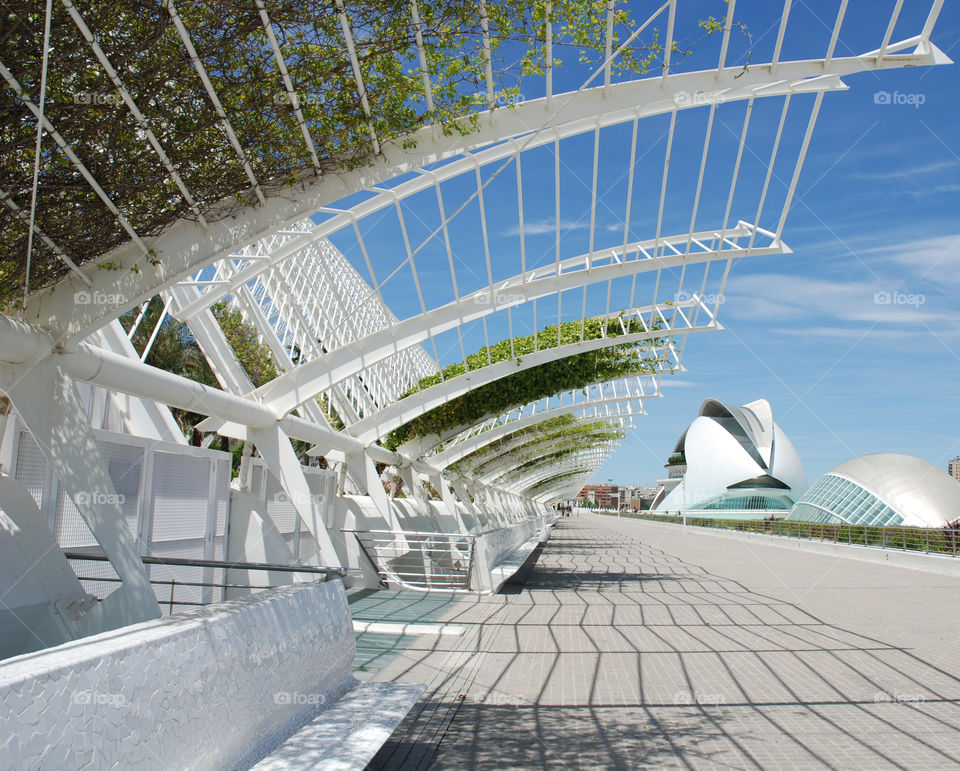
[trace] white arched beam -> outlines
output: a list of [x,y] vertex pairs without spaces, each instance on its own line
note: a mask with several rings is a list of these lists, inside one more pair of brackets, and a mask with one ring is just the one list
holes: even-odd
[[[606,406],[625,405],[629,407],[632,414],[643,414],[643,401],[652,398],[659,398],[659,392],[645,393],[637,389],[632,393],[605,397],[570,403],[555,407],[549,407],[504,423],[446,448],[440,452],[425,458],[425,462],[437,467],[444,468],[486,445],[519,430],[535,425],[544,420],[562,415],[579,413],[584,410],[589,415],[591,410]],[[596,416],[590,419],[599,419],[606,416],[596,412]]]
[[[344,430],[366,443],[381,438],[408,422],[477,388],[523,371],[532,369],[550,362],[589,352],[620,345],[634,345],[656,338],[667,338],[717,328],[712,312],[697,298],[689,301],[630,309],[625,318],[625,322],[640,321],[646,331],[579,341],[526,354],[519,359],[509,359],[482,367],[451,378],[404,398],[349,426]],[[694,326],[692,321],[693,315],[682,312],[698,308],[703,314],[704,323]],[[653,315],[663,325],[661,329],[651,329],[647,321]],[[643,354],[651,354],[661,351],[660,347],[652,346],[637,351]],[[610,316],[610,327],[620,324],[615,316]]]
[[[657,369],[652,373],[622,376],[611,380],[598,380],[579,388],[552,395],[537,401],[547,403],[554,398],[562,399],[566,396],[585,405],[591,400],[619,395],[623,398],[633,395],[632,389],[636,389],[636,393],[642,397],[645,391],[644,382],[648,377],[654,384],[667,368],[665,361],[661,360]],[[418,437],[402,445],[400,449],[406,454],[415,457],[422,457],[431,450],[454,439],[470,429],[482,426],[488,420],[499,416],[491,414],[469,425],[456,426],[441,433]],[[680,370],[679,355],[672,347],[668,351],[674,358],[674,362],[670,367],[670,371]],[[522,405],[501,413],[507,415],[511,414],[517,409],[523,409]]]
[[[547,128],[562,125],[570,135],[648,115],[673,111],[684,105],[677,95],[718,95],[728,100],[811,90],[832,90],[843,88],[837,77],[863,71],[950,63],[949,58],[920,36],[887,47],[883,57],[878,54],[753,65],[747,70],[734,68],[668,75],[586,89],[577,93],[534,100],[507,109],[478,113],[479,129],[464,136],[427,127],[412,135],[381,144],[382,155],[360,169],[304,180],[240,213],[218,220],[211,213],[209,227],[185,219],[177,221],[156,238],[146,239],[149,252],[145,255],[136,243],[125,243],[80,268],[86,279],[70,274],[60,283],[29,297],[24,310],[24,319],[49,331],[55,339],[68,343],[85,338],[103,324],[209,264],[274,231],[309,216],[340,199],[397,176],[473,150],[534,131],[537,137],[523,143],[527,148],[556,140]],[[77,306],[73,294],[89,289],[105,301]],[[107,261],[122,267],[119,272],[97,270],[96,264]],[[917,49],[910,54],[898,53],[913,44]],[[232,195],[224,205],[236,202]]]
[[[589,434],[578,439],[583,445],[579,448],[571,448],[569,438],[546,443],[539,447],[531,449],[515,459],[511,458],[505,459],[492,470],[486,473],[478,475],[478,479],[486,483],[508,488],[514,483],[522,479],[528,471],[544,468],[546,463],[553,463],[560,462],[555,458],[548,462],[547,457],[562,450],[571,449],[567,457],[572,457],[581,450],[591,449],[603,446],[616,446],[620,441],[614,439],[590,440]],[[519,467],[528,464],[532,464],[520,471]]]
[[581,470],[595,473],[613,453],[612,449],[603,452],[587,453],[561,464],[557,464],[547,469],[542,469],[535,473],[527,474],[523,480],[510,486],[515,493],[524,496],[528,495],[532,488],[558,476]]
[[504,489],[510,490],[522,495],[532,487],[547,479],[562,473],[580,468],[590,468],[596,471],[613,454],[614,448],[608,446],[584,450],[564,460],[546,467],[542,467],[524,472],[520,478],[504,485]]
[[552,485],[545,485],[532,499],[545,505],[551,505],[559,501],[574,497],[592,477],[592,472],[584,472],[583,474],[567,478],[559,479]]
[[[516,451],[529,445],[536,446],[542,443],[549,443],[561,437],[561,432],[587,425],[591,421],[578,421],[559,428],[554,431],[522,433],[518,436],[513,438],[507,437],[496,449],[476,458],[472,464],[469,456],[463,460],[467,465],[469,473],[475,475],[479,472],[485,473],[495,463],[508,456],[507,460],[501,462],[509,462],[516,458],[522,457]],[[602,423],[606,428],[598,428],[591,433],[598,431],[616,431],[621,425],[621,421],[604,419],[600,421],[592,421],[592,423]]]
[[[515,277],[428,312],[396,323],[393,327],[379,331],[335,349],[321,359],[317,359],[284,374],[253,392],[253,398],[268,405],[279,414],[286,414],[300,404],[369,366],[414,345],[420,344],[429,337],[528,301],[626,276],[685,265],[751,256],[792,253],[788,246],[773,240],[773,234],[743,223],[727,231],[726,240],[715,249],[710,249],[703,242],[720,239],[721,230],[696,232],[690,254],[682,252],[691,236],[686,234],[658,240],[650,239],[561,261],[559,274],[555,263]],[[770,246],[746,248],[736,246],[733,240],[751,236],[756,231],[771,239]],[[659,247],[668,253],[655,257],[649,253]],[[624,261],[625,254],[636,254],[636,259]],[[216,425],[207,424],[202,430],[216,430]]]

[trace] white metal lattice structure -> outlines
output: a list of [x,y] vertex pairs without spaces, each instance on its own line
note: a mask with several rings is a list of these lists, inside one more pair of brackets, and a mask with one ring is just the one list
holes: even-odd
[[[80,453],[91,431],[74,398],[55,400],[80,380],[123,395],[206,414],[201,429],[252,442],[287,494],[328,565],[340,565],[342,552],[314,507],[290,439],[303,440],[338,469],[342,493],[347,475],[393,531],[402,529],[376,464],[393,466],[415,486],[429,478],[450,510],[472,497],[505,503],[507,520],[536,502],[567,498],[613,451],[606,442],[523,475],[501,466],[476,479],[446,470],[482,447],[560,415],[632,425],[666,372],[679,372],[687,334],[719,329],[718,314],[733,261],[789,254],[782,236],[825,94],[846,89],[842,76],[950,61],[930,40],[943,0],[932,0],[919,33],[894,41],[903,2],[895,2],[874,48],[851,54],[839,47],[840,31],[877,18],[848,19],[846,0],[841,0],[827,45],[795,59],[782,58],[793,3],[784,2],[772,51],[738,63],[729,60],[736,2],[728,3],[716,61],[707,69],[682,72],[673,52],[680,0],[664,1],[616,50],[608,21],[603,64],[577,89],[556,94],[551,24],[545,26],[545,94],[507,109],[496,109],[488,23],[483,20],[487,103],[471,133],[445,132],[432,125],[407,138],[377,136],[345,3],[336,7],[376,159],[370,166],[334,174],[312,173],[275,196],[255,177],[211,77],[172,1],[164,5],[259,204],[222,221],[182,220],[146,241],[111,202],[107,180],[95,180],[13,72],[0,66],[0,73],[124,228],[130,240],[101,258],[124,268],[119,274],[83,264],[52,288],[27,297],[20,319],[0,318],[4,362],[1,385],[73,495],[93,483],[111,489],[101,458]],[[644,373],[591,381],[413,438],[391,451],[381,444],[390,433],[448,403],[540,366],[628,344],[656,360]],[[89,337],[160,292],[167,312],[189,322],[223,389],[215,389],[148,367],[138,357],[106,349]],[[153,598],[115,508],[79,505],[82,514],[125,582],[117,618],[143,611]],[[269,348],[281,375],[254,389],[210,311],[221,299],[235,306]],[[615,78],[617,55],[654,23],[667,28],[662,69],[649,76]],[[313,170],[319,170],[315,139],[303,115],[284,51],[265,4],[258,3],[259,16]],[[170,171],[171,195],[191,196],[114,68],[101,57],[142,137]],[[422,37],[416,37],[426,102],[432,99]],[[345,429],[333,430],[317,398],[337,412]],[[410,29],[421,31],[417,5],[413,3]],[[87,25],[73,8],[72,19],[82,33]],[[755,131],[761,111],[771,131]],[[78,305],[77,292],[102,299]],[[614,182],[604,180],[612,165],[620,174]],[[600,319],[602,333],[586,333]]]

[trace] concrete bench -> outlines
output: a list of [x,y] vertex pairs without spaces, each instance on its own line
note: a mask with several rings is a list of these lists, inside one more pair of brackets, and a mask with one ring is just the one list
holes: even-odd
[[127,767],[170,768],[283,768],[288,766],[363,769],[423,691],[422,687],[379,683],[362,684],[351,675],[356,640],[342,582],[325,583],[288,586],[124,628],[6,660],[0,666],[0,768]]

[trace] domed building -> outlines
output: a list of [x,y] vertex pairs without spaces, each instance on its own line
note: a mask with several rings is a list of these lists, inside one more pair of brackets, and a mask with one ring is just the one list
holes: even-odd
[[740,407],[729,406],[715,399],[707,399],[701,406],[698,416],[679,439],[667,464],[668,478],[661,481],[665,488],[652,508],[661,511],[725,511],[780,512],[785,516],[808,487],[807,478],[796,450],[784,432],[773,420],[770,404],[762,399]]
[[840,464],[819,478],[793,508],[788,519],[834,524],[908,526],[941,528],[960,518],[960,484],[939,468],[920,458],[894,453],[878,453],[857,457]]

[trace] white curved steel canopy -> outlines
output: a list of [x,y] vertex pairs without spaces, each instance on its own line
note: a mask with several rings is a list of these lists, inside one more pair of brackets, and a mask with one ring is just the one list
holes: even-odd
[[[307,178],[277,195],[263,194],[224,113],[223,123],[260,203],[221,220],[182,219],[150,239],[133,232],[119,209],[115,215],[130,236],[126,243],[27,298],[18,319],[1,318],[2,388],[37,435],[55,432],[31,394],[45,377],[86,381],[119,393],[207,414],[202,430],[253,440],[264,460],[292,495],[305,488],[289,439],[306,441],[381,506],[384,496],[377,463],[392,465],[410,476],[434,480],[440,493],[497,495],[549,503],[571,496],[614,451],[618,438],[578,448],[558,435],[517,454],[504,451],[477,476],[457,464],[492,444],[521,446],[520,433],[569,415],[574,425],[632,426],[666,373],[681,372],[687,334],[720,329],[718,313],[733,260],[790,253],[781,238],[824,96],[847,88],[841,76],[950,62],[930,39],[943,0],[930,3],[923,26],[901,41],[894,38],[902,3],[896,3],[872,49],[842,56],[837,43],[844,25],[859,25],[841,1],[826,48],[794,61],[781,58],[792,3],[784,2],[771,54],[748,64],[727,62],[736,3],[730,0],[715,67],[686,73],[670,62],[676,13],[687,13],[682,0],[666,0],[638,30],[655,23],[667,28],[662,72],[632,79],[611,74],[617,55],[608,39],[606,62],[578,90],[554,94],[550,59],[544,96],[515,106],[479,111],[477,129],[462,135],[428,127],[409,137],[382,137],[369,130],[375,157],[370,166]],[[407,438],[394,449],[381,446],[393,431],[543,366],[629,346],[636,368],[544,394],[471,419]],[[165,313],[188,322],[220,383],[219,391],[149,367],[121,344],[105,346],[116,318],[160,293]],[[238,309],[270,351],[280,376],[255,389],[209,309],[223,299]],[[13,72],[0,65],[0,75],[34,114],[40,107]],[[168,163],[173,194],[192,200],[174,167]],[[45,118],[45,129],[69,155],[70,142]],[[309,127],[299,116],[304,146],[318,165]],[[328,536],[315,534],[329,564],[336,563]],[[65,412],[74,440],[90,430]],[[187,53],[190,37],[168,2]],[[109,184],[84,176],[109,202]],[[318,399],[345,424],[335,431]],[[118,542],[109,547],[116,562],[131,545]],[[142,121],[142,141],[163,153]],[[516,470],[516,466],[556,453],[554,460]],[[4,196],[7,208],[23,213],[27,207]],[[192,52],[192,65],[204,79],[203,63]],[[690,176],[672,170],[686,159]],[[612,164],[620,178],[603,179]],[[209,98],[224,112],[207,80]],[[78,293],[98,299],[78,305]],[[97,270],[107,261],[121,271]],[[426,99],[431,73],[423,71]]]

